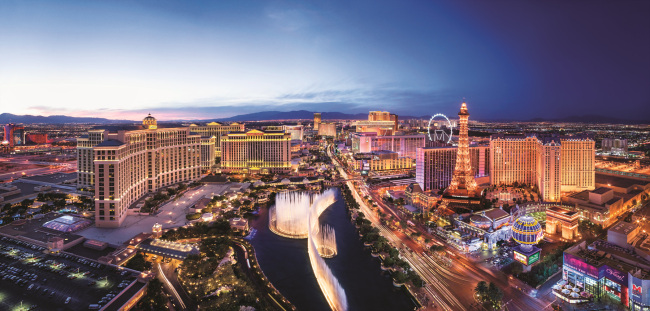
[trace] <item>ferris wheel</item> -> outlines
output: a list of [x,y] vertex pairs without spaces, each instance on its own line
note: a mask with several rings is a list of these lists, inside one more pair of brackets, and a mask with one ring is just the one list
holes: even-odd
[[427,129],[428,137],[430,141],[436,141],[448,143],[451,143],[453,131],[453,125],[449,119],[443,114],[438,113],[432,116],[429,121]]

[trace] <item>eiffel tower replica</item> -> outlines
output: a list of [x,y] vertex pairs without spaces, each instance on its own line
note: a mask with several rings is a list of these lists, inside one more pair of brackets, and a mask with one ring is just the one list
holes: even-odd
[[469,115],[466,104],[463,102],[459,114],[459,138],[456,161],[451,183],[445,191],[443,195],[443,199],[449,202],[475,204],[480,203],[480,197],[479,199],[480,190],[476,182],[472,169],[469,150],[468,131],[468,121]]

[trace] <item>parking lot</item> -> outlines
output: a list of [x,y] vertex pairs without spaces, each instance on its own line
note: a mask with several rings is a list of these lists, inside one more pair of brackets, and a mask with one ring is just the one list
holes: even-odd
[[137,274],[111,266],[109,266],[72,255],[62,253],[57,256],[44,254],[44,248],[3,236],[0,240],[0,310],[88,310],[91,305],[98,308],[108,303],[131,283],[136,280]]

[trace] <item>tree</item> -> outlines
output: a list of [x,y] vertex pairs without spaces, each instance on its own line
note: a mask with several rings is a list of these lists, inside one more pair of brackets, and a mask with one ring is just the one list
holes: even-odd
[[487,294],[488,290],[488,286],[487,282],[483,281],[480,281],[476,286],[474,289],[474,292],[482,299]]
[[495,308],[499,308],[501,301],[503,297],[503,292],[492,282],[490,282],[488,287],[487,296],[490,301]]

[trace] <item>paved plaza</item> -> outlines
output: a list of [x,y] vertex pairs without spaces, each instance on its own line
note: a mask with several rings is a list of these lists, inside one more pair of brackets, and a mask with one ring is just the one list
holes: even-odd
[[127,216],[121,227],[117,228],[103,228],[91,227],[77,233],[85,238],[103,241],[113,245],[120,245],[137,235],[143,232],[150,232],[154,224],[158,223],[162,225],[163,229],[179,227],[184,226],[190,222],[185,218],[190,208],[201,199],[205,197],[211,198],[213,196],[222,195],[227,192],[237,189],[245,190],[251,184],[247,183],[227,183],[225,184],[207,184],[185,192],[180,198],[170,201],[162,206],[156,214],[144,216],[132,215]]

